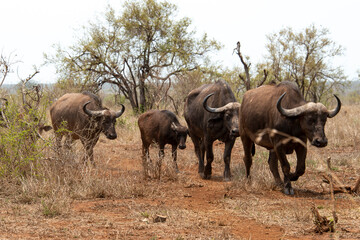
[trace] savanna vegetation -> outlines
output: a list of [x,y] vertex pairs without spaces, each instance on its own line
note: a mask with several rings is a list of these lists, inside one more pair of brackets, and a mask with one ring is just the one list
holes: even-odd
[[[58,80],[54,86],[43,86],[36,83],[37,68],[25,79],[20,79],[15,91],[1,90],[0,111],[0,239],[59,239],[70,238],[93,239],[338,239],[355,239],[360,237],[360,209],[358,191],[337,191],[333,199],[326,179],[333,178],[335,188],[341,185],[355,188],[359,174],[360,139],[359,100],[355,83],[350,91],[349,82],[340,67],[332,65],[332,60],[344,53],[342,47],[330,39],[328,29],[312,25],[300,31],[287,27],[267,36],[267,56],[263,62],[252,65],[249,57],[244,55],[246,47],[234,42],[234,51],[239,57],[239,68],[225,69],[211,62],[211,55],[222,47],[220,43],[206,35],[199,38],[191,27],[191,19],[177,17],[175,5],[165,1],[125,1],[120,12],[109,7],[103,18],[84,26],[83,35],[71,46],[57,46],[55,55],[46,55],[47,63],[57,66]],[[251,182],[245,178],[241,140],[236,140],[232,160],[232,182],[222,182],[222,161],[223,143],[215,142],[213,176],[211,180],[202,180],[197,173],[197,162],[191,140],[188,138],[187,149],[179,152],[178,161],[180,173],[176,173],[172,167],[171,151],[167,148],[160,179],[143,179],[141,161],[141,141],[137,123],[138,114],[152,108],[173,110],[183,123],[183,99],[193,88],[220,78],[225,79],[232,87],[240,102],[244,91],[269,83],[290,80],[297,84],[308,101],[320,101],[330,106],[333,92],[339,95],[344,105],[339,115],[327,122],[326,129],[329,145],[324,149],[308,148],[307,173],[294,183],[295,197],[285,196],[274,184],[267,162],[267,151],[259,147],[253,163]],[[118,139],[111,141],[102,136],[94,150],[96,166],[81,161],[84,153],[81,144],[75,142],[71,148],[59,151],[54,146],[54,133],[45,126],[50,125],[48,109],[51,103],[66,92],[80,92],[86,90],[100,94],[105,106],[117,110],[120,102],[126,105],[126,113],[117,120]],[[0,87],[13,70],[17,60],[2,54],[0,65]],[[332,231],[320,228],[312,209],[328,219],[335,226]],[[157,147],[150,149],[152,160],[157,160]],[[295,163],[295,155],[290,158],[292,169]],[[332,165],[329,169],[326,161],[330,156]]]

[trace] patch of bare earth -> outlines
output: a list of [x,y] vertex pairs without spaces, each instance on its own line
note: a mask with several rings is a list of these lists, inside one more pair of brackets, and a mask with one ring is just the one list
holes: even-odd
[[[39,213],[39,205],[14,203],[5,197],[1,197],[0,216],[0,239],[360,239],[360,197],[343,194],[336,195],[336,207],[339,220],[334,233],[316,234],[313,230],[314,225],[310,207],[314,204],[322,215],[331,217],[332,205],[328,186],[322,183],[321,175],[326,169],[320,161],[329,155],[328,150],[309,149],[308,168],[304,176],[294,183],[295,196],[285,196],[280,190],[272,186],[272,178],[268,170],[266,151],[257,148],[258,159],[254,159],[252,170],[254,174],[251,182],[246,181],[243,175],[243,168],[241,142],[237,139],[233,152],[231,165],[234,178],[232,182],[223,182],[222,177],[223,166],[222,159],[223,144],[216,143],[214,153],[216,159],[213,164],[213,176],[211,180],[202,180],[197,173],[197,163],[190,138],[185,150],[179,151],[178,156],[179,174],[172,173],[169,149],[166,150],[161,180],[143,179],[141,160],[141,143],[137,135],[130,142],[120,138],[111,142],[102,136],[95,150],[96,168],[103,169],[102,173],[117,179],[123,180],[138,194],[116,194],[112,197],[74,200],[68,212],[59,216],[48,218]],[[359,170],[338,164],[335,173],[343,182],[351,184],[357,179]],[[360,150],[343,151],[339,149],[332,149],[332,158],[354,158],[357,163]],[[152,148],[153,155],[156,156],[157,148]],[[162,221],[158,221],[158,216],[164,217]]]

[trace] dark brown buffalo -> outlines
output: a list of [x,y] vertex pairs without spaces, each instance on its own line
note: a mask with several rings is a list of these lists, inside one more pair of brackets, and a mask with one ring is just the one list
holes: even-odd
[[109,139],[116,139],[117,135],[115,129],[116,119],[122,115],[125,109],[125,108],[122,104],[122,110],[116,112],[102,106],[102,103],[99,97],[89,92],[85,92],[81,93],[68,93],[59,98],[56,102],[53,103],[50,109],[51,120],[56,136],[56,143],[59,148],[61,147],[61,140],[63,135],[67,135],[68,142],[72,142],[74,140],[80,139],[86,151],[85,160],[89,158],[92,163],[94,163],[93,156],[93,149],[99,138],[101,131]]
[[[252,164],[252,151],[254,151],[254,143],[266,148],[270,151],[268,160],[271,171],[278,185],[284,185],[284,194],[294,194],[290,181],[296,181],[305,171],[305,160],[307,152],[306,144],[308,139],[313,146],[320,147],[325,147],[328,141],[325,135],[324,128],[327,118],[332,118],[340,111],[341,103],[336,95],[337,107],[330,112],[322,103],[306,102],[295,84],[288,82],[283,82],[277,85],[265,85],[256,89],[249,90],[245,94],[241,105],[240,114],[240,135],[242,140],[244,151],[244,161],[246,168],[247,177],[250,177],[250,168]],[[290,173],[290,166],[285,154],[290,154],[295,150],[297,158],[297,164],[295,173]],[[284,176],[284,184],[279,175],[278,168],[278,159],[281,165]]]
[[[221,80],[211,84],[205,84],[198,88],[191,91],[186,98],[185,103],[184,116],[188,125],[189,130],[189,134],[195,146],[195,152],[199,161],[198,171],[203,179],[210,179],[212,172],[212,167],[211,165],[214,158],[213,153],[213,141],[218,140],[225,142],[224,159],[225,166],[224,171],[224,180],[229,181],[231,176],[230,167],[231,153],[235,140],[239,135],[239,109],[240,105],[237,101],[230,87],[226,82]],[[204,166],[205,152],[207,163],[205,167]]]
[[[186,140],[188,132],[187,127],[181,125],[178,120],[176,116],[173,112],[166,110],[151,110],[139,116],[138,122],[139,130],[140,128],[142,142],[143,164],[145,175],[146,177],[148,169],[149,149],[150,144],[154,142],[159,145],[159,153],[158,170],[160,171],[162,158],[164,157],[164,146],[168,144],[172,145],[172,153],[174,165],[175,170],[178,172],[177,159],[177,146],[180,149],[186,149]],[[160,172],[159,173],[159,178],[160,176]]]

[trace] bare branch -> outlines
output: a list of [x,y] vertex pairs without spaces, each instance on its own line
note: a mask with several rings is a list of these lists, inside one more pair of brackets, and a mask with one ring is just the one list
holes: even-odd
[[268,71],[265,69],[263,70],[264,76],[262,80],[257,86],[258,87],[262,86],[265,82],[266,80],[268,75]]
[[241,62],[243,65],[245,71],[246,77],[246,79],[245,79],[239,75],[239,76],[243,81],[245,85],[246,89],[246,90],[250,90],[251,87],[250,82],[250,78],[249,69],[251,65],[251,63],[249,64],[247,64],[243,58],[242,54],[240,50],[241,44],[240,46],[240,41],[237,42],[237,46],[234,50],[239,57]]
[[6,58],[2,53],[0,56],[0,87],[2,86],[6,78],[11,71],[11,66],[16,63],[18,63],[18,61],[16,61],[12,60],[12,54],[11,54]]
[[328,169],[329,173],[328,176],[330,180],[330,189],[331,199],[333,206],[332,211],[334,222],[335,225],[338,221],[338,218],[336,212],[336,204],[334,194],[334,184],[332,178],[331,160],[331,157],[328,157],[327,162]]
[[26,85],[35,75],[39,73],[39,69],[35,68],[34,73],[30,75],[25,79],[21,79],[21,89],[22,95],[23,107],[26,112],[29,112],[30,109],[36,109],[40,102],[40,98],[41,99],[39,91],[40,91],[40,87],[38,86],[34,86],[33,90],[35,90],[37,98],[35,100],[35,106],[32,106],[32,105],[26,98],[32,94],[30,92],[26,90]]

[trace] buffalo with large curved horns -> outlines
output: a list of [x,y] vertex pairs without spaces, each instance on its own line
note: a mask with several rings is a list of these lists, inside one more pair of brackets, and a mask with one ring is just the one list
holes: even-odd
[[[250,170],[252,163],[252,156],[255,152],[254,143],[268,149],[269,151],[269,163],[270,169],[275,179],[276,184],[284,187],[284,194],[295,194],[290,181],[295,181],[305,173],[305,161],[307,153],[307,148],[306,144],[309,139],[311,144],[317,147],[325,147],[328,143],[324,130],[327,119],[336,116],[339,112],[341,108],[341,100],[335,95],[337,106],[332,110],[328,110],[322,103],[306,102],[296,85],[290,82],[283,82],[277,85],[265,85],[261,87],[247,91],[244,95],[240,111],[240,134],[244,150],[244,160],[247,176],[250,177]],[[287,159],[286,155],[292,153],[296,151],[297,161],[295,172],[290,172],[290,165]],[[278,161],[280,162],[284,177],[284,181],[281,180],[278,169]]]
[[81,93],[68,93],[59,98],[56,102],[53,103],[50,109],[51,120],[56,136],[56,145],[60,150],[62,137],[66,134],[66,139],[67,145],[70,145],[72,141],[80,139],[86,151],[84,160],[89,159],[94,165],[93,149],[99,138],[101,131],[109,139],[113,140],[117,138],[115,127],[116,119],[118,118],[124,113],[125,109],[123,104],[121,111],[114,111],[107,108],[103,107],[100,98],[94,94],[87,92]]
[[[214,158],[213,151],[213,143],[215,140],[219,140],[225,143],[224,158],[225,167],[223,176],[226,181],[230,180],[231,176],[230,168],[231,152],[235,141],[239,134],[239,111],[240,105],[237,101],[229,85],[224,81],[220,80],[212,84],[206,84],[191,91],[186,98],[185,102],[184,115],[186,121],[188,125],[189,133],[195,147],[195,152],[199,162],[198,171],[202,178],[206,179],[210,179],[212,172],[212,163]],[[205,167],[204,163],[205,155],[207,162]]]

